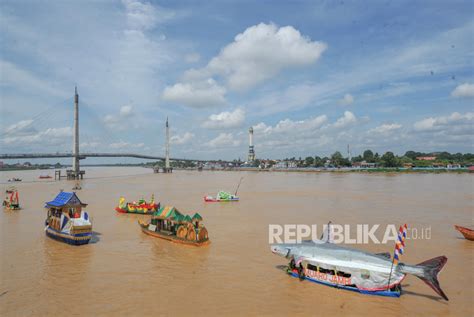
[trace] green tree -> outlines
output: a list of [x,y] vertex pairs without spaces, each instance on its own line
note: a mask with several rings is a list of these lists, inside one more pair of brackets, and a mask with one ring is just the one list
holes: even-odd
[[314,164],[314,158],[311,156],[309,156],[305,158],[305,165],[306,167],[313,166]]
[[365,150],[363,153],[363,160],[365,160],[367,162],[373,162],[374,160],[374,155],[372,151],[370,150]]
[[379,163],[380,159],[380,157],[378,153],[376,152],[373,158],[373,163]]
[[318,156],[315,156],[314,161],[314,166],[316,167],[320,167],[324,166],[325,160],[324,160]]
[[352,163],[359,162],[363,161],[364,160],[362,156],[361,155],[357,155],[359,156],[352,157],[351,161]]
[[391,152],[386,152],[381,158],[382,163],[384,167],[396,167],[400,166],[400,163],[397,157]]
[[262,162],[258,159],[255,159],[253,163],[254,168],[255,167],[259,167],[261,163]]
[[337,151],[331,156],[331,160],[334,165],[338,167],[342,165],[343,161],[343,157],[341,153],[338,151]]

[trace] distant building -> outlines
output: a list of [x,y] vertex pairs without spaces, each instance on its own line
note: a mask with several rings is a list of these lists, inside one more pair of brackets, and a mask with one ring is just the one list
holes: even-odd
[[416,160],[429,161],[431,161],[436,160],[436,156],[423,156],[421,157],[416,157]]
[[296,168],[297,167],[297,163],[294,161],[280,161],[273,165],[273,168],[280,169],[292,168]]
[[3,168],[4,164],[4,162],[2,161],[0,161],[0,168]]
[[377,164],[375,163],[371,163],[364,161],[360,161],[362,162],[354,162],[352,165],[352,167],[363,168],[373,168],[377,167]]

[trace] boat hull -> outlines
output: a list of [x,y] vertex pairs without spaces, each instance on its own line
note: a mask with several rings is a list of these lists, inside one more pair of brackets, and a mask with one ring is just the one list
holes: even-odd
[[159,238],[169,241],[182,244],[196,246],[204,246],[210,244],[210,240],[200,241],[192,241],[179,238],[174,235],[167,235],[162,233],[149,230],[148,231],[147,224],[146,224],[139,222],[142,232],[148,235]]
[[239,198],[227,199],[223,200],[225,199],[220,199],[204,197],[204,201],[207,202],[235,202],[239,201]]
[[[314,283],[332,287],[346,290],[356,292],[367,295],[371,295],[391,297],[400,297],[401,293],[401,285],[399,285],[399,290],[393,291],[385,290],[371,291],[357,288],[352,286],[336,284],[331,283],[319,280],[305,275],[304,279]],[[300,278],[300,277],[296,269],[292,270],[288,270],[287,273],[291,276],[296,278]]]
[[455,229],[459,231],[467,240],[474,241],[474,230],[471,230],[471,229],[456,225],[455,224]]
[[88,244],[90,240],[92,237],[92,232],[75,234],[73,235],[60,232],[48,226],[45,230],[47,236],[58,241],[59,241],[72,245],[81,245]]
[[149,215],[153,215],[152,214],[157,211],[155,210],[150,210],[146,212],[129,211],[129,210],[122,209],[118,207],[116,207],[115,210],[120,213],[133,214]]

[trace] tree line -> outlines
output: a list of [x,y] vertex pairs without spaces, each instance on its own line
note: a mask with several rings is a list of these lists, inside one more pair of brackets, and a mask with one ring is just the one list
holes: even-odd
[[[377,166],[384,167],[401,167],[407,164],[420,167],[426,167],[431,166],[434,164],[446,165],[451,164],[458,164],[462,166],[469,166],[474,165],[474,154],[470,153],[463,154],[459,153],[452,154],[448,152],[441,152],[427,153],[411,151],[407,151],[404,155],[399,156],[390,151],[386,152],[382,155],[367,148],[362,155],[355,156],[350,159],[342,155],[338,150],[329,157],[309,156],[304,159],[301,158],[297,159],[295,157],[285,159],[285,161],[295,161],[298,167],[322,167],[328,164],[337,167],[347,167],[351,166],[355,163],[360,162],[373,163]],[[435,160],[422,160],[416,159],[423,157],[435,157]]]

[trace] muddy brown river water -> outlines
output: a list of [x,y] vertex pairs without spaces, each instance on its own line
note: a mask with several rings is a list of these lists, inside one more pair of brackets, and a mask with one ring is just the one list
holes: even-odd
[[[9,184],[6,179],[19,176],[24,182],[14,184],[19,190],[23,210],[15,212],[5,211],[0,212],[0,316],[86,315],[176,315],[181,316],[204,315],[260,315],[275,316],[284,315],[445,316],[470,316],[474,315],[473,278],[474,242],[467,241],[453,228],[454,224],[473,226],[474,196],[474,176],[467,174],[391,174],[319,173],[219,172],[176,171],[172,174],[153,174],[151,170],[132,167],[128,168],[88,168],[78,195],[82,201],[89,204],[87,209],[92,218],[95,235],[93,243],[78,247],[67,245],[46,237],[43,230],[45,217],[44,202],[53,199],[60,189],[71,191],[74,181],[39,181],[40,171],[2,172],[0,176],[2,194]],[[330,220],[340,224],[407,224],[412,228],[431,228],[431,239],[409,239],[401,262],[415,264],[439,255],[447,255],[448,262],[439,277],[441,286],[449,298],[449,302],[442,300],[426,285],[414,276],[408,276],[403,283],[404,294],[399,298],[369,296],[328,287],[289,277],[277,267],[286,264],[286,260],[270,253],[268,241],[268,224],[324,224]],[[142,234],[136,221],[142,216],[117,213],[113,210],[122,194],[127,200],[148,199],[152,193],[163,204],[174,205],[183,213],[199,212],[203,217],[212,242],[209,246],[200,248],[176,244]],[[245,177],[238,193],[242,200],[237,203],[203,203],[203,196],[221,189],[233,191],[241,176]],[[393,243],[361,245],[356,247],[373,252],[393,252]]]

